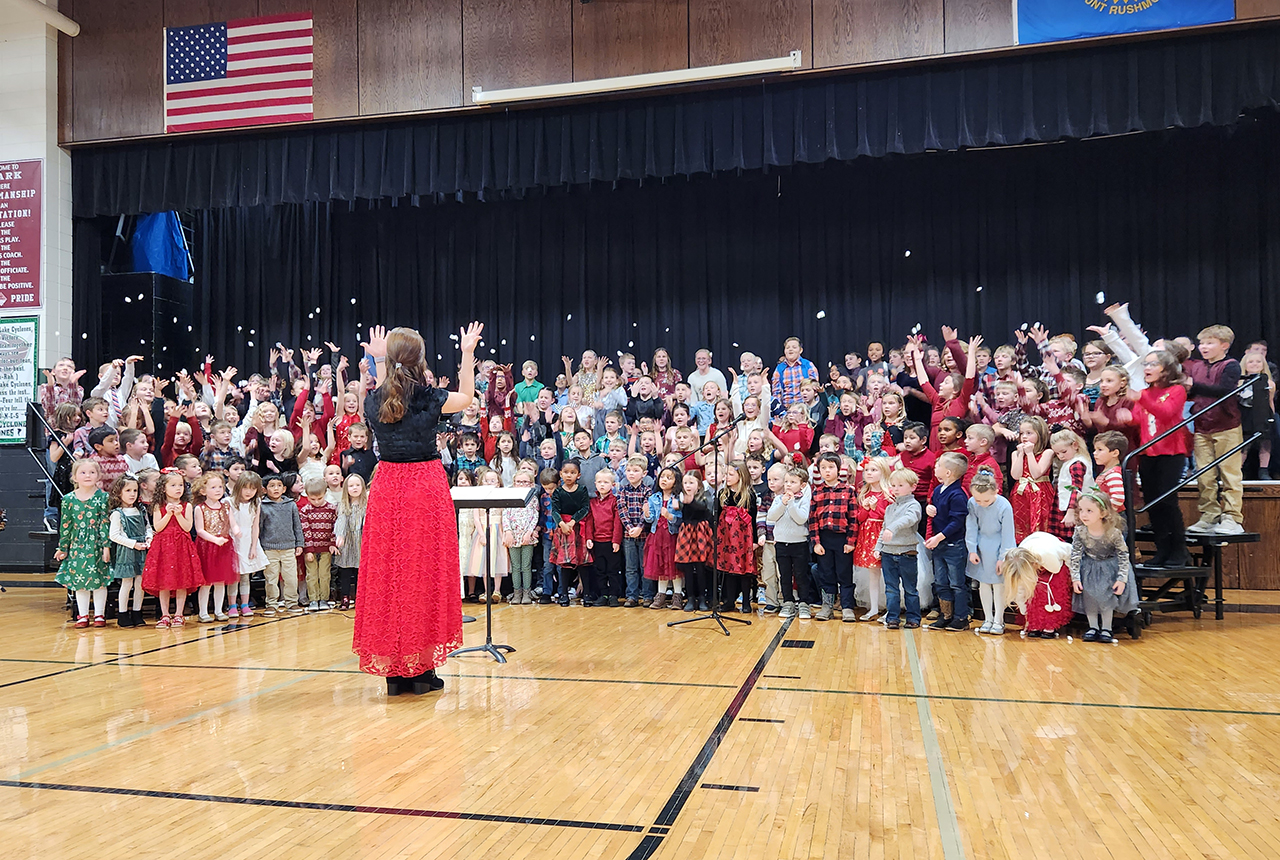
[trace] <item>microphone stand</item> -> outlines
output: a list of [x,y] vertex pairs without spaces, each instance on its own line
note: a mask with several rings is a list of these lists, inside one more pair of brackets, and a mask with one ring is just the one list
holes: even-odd
[[727,620],[751,626],[751,620],[722,615],[720,610],[721,602],[721,573],[718,564],[719,541],[716,536],[719,498],[721,478],[719,472],[719,460],[716,442],[736,431],[739,424],[745,420],[745,416],[739,415],[729,427],[709,440],[703,448],[710,448],[713,458],[713,483],[716,487],[712,505],[713,519],[712,563],[713,567],[713,597],[709,613],[667,623],[668,628],[705,620],[714,620],[726,637],[731,635],[723,621]]

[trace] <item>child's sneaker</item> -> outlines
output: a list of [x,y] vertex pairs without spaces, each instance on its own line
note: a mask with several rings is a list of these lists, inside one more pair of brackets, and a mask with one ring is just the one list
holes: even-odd
[[[224,615],[229,618],[234,618],[239,616],[239,610],[237,605],[230,605]],[[226,620],[226,618],[223,618],[219,620]]]
[[254,615],[254,611],[250,603],[244,603],[240,605],[240,613],[241,617],[251,617]]
[[271,604],[267,604],[262,612],[265,617],[274,617],[276,614],[276,610],[275,606]]
[[317,601],[313,601],[307,606],[307,611],[312,613],[321,611],[321,604]]
[[811,620],[812,616],[811,606],[806,602],[803,601],[798,604],[798,616],[800,620]]
[[797,611],[796,604],[793,602],[784,602],[779,613],[780,620],[781,619],[795,618]]
[[198,619],[200,623],[205,624],[211,623],[214,621],[214,617],[205,613],[198,614]]

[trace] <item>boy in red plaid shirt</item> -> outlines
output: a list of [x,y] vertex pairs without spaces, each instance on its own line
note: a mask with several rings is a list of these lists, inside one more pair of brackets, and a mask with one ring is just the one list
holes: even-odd
[[840,457],[831,453],[824,453],[818,458],[819,482],[813,488],[808,526],[811,545],[817,557],[817,580],[822,593],[822,606],[815,615],[815,620],[829,620],[833,617],[837,584],[840,590],[843,621],[856,621],[852,573],[852,556],[857,536],[856,514],[858,503],[856,491],[848,484],[840,480]]

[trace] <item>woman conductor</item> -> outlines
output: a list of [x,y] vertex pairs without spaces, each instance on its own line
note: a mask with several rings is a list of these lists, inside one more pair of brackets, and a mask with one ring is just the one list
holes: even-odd
[[419,694],[444,688],[435,671],[462,642],[462,616],[458,580],[459,563],[455,513],[446,476],[435,444],[441,414],[462,411],[474,396],[474,352],[484,326],[474,322],[461,333],[462,358],[457,392],[451,393],[429,385],[424,343],[418,331],[408,328],[371,327],[369,341],[362,345],[376,363],[377,388],[365,400],[365,417],[379,444],[380,461],[371,484],[361,551],[360,589],[355,618],[353,645],[362,671],[387,678],[388,696],[410,690]]

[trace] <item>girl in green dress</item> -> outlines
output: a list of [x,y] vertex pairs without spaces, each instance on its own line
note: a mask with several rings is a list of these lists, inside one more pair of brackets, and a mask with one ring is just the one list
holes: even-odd
[[99,468],[94,460],[84,459],[76,462],[71,472],[75,489],[62,498],[59,547],[54,556],[61,564],[55,579],[60,584],[75,591],[77,606],[76,629],[89,627],[89,600],[92,592],[94,608],[93,626],[105,627],[105,608],[108,584],[113,580],[108,566],[110,558],[108,496],[98,488]]
[[145,509],[139,502],[140,484],[138,477],[127,474],[116,479],[109,492],[110,527],[109,534],[112,545],[112,557],[111,568],[112,578],[121,580],[117,615],[118,625],[124,629],[143,625],[141,608],[144,596],[141,577],[151,537],[151,521]]

